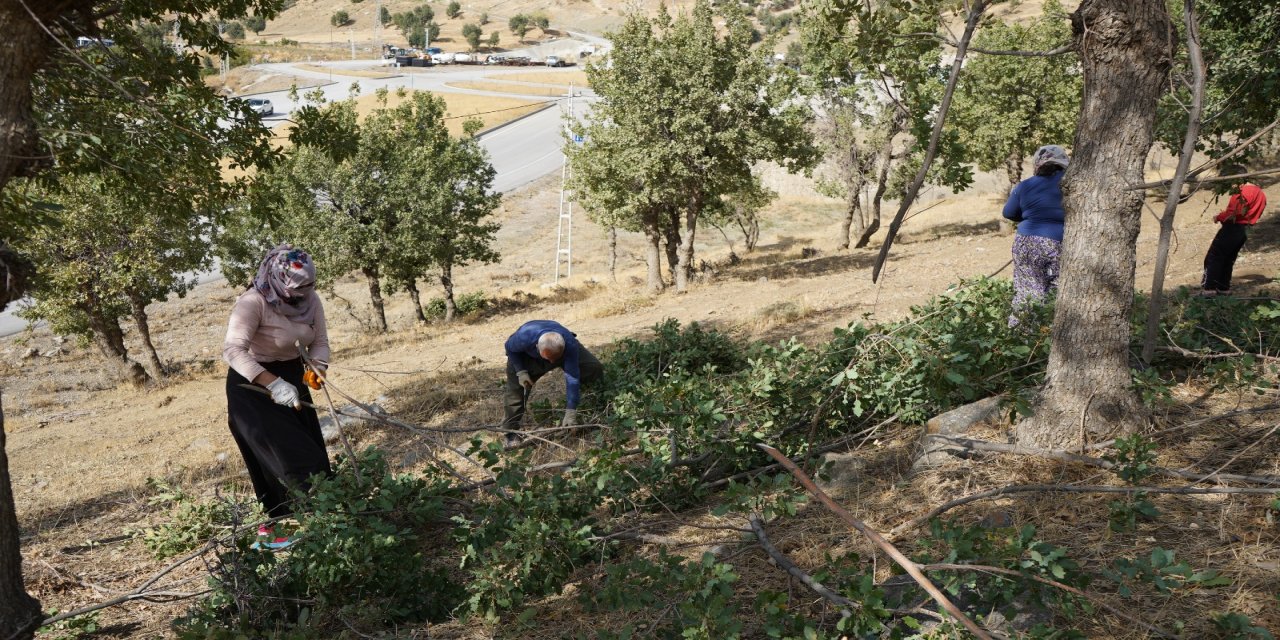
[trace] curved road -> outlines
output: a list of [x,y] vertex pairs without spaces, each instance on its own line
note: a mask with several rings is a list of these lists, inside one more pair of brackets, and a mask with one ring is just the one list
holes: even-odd
[[[568,99],[530,95],[529,100],[548,102],[548,108],[491,130],[479,136],[496,171],[494,189],[500,192],[510,192],[562,167],[564,157],[562,152],[564,119],[568,111]],[[455,93],[509,97],[513,94],[447,87],[448,83],[497,79],[502,75],[535,71],[566,72],[573,70],[536,67],[515,69],[480,66],[435,67],[379,79],[341,75],[342,71],[352,69],[368,70],[377,63],[365,60],[311,63],[333,69],[330,73],[297,68],[295,63],[259,64],[256,68],[311,79],[333,79],[332,83],[319,87],[329,101],[348,98],[354,85],[358,95],[367,95],[383,88],[393,91],[399,88],[426,90],[441,93]],[[271,100],[277,114],[265,119],[270,126],[283,121],[297,105],[288,96],[288,90],[253,95]],[[18,301],[0,313],[0,337],[17,333],[26,327],[27,322],[14,314]],[[575,94],[573,111],[580,117],[595,97],[585,90]],[[219,274],[201,274],[200,282],[218,280]]]

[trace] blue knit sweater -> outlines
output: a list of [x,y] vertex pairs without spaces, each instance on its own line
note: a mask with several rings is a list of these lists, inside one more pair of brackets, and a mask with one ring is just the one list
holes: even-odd
[[1063,238],[1064,213],[1061,190],[1059,184],[1065,172],[1059,171],[1047,177],[1035,176],[1022,181],[1014,187],[1003,210],[1003,217],[1018,223],[1017,234],[1027,236],[1041,236],[1061,242]]

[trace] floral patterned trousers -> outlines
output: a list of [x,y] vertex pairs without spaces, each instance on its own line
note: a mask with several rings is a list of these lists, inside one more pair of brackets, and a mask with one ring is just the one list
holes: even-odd
[[1012,249],[1014,272],[1013,278],[1014,292],[1012,311],[1008,323],[1011,328],[1019,325],[1029,306],[1045,298],[1056,289],[1060,270],[1061,242],[1045,237],[1038,236],[1016,235]]

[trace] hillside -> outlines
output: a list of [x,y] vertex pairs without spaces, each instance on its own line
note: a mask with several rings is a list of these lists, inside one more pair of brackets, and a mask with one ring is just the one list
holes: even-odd
[[[832,329],[852,322],[896,320],[961,279],[990,274],[1006,279],[1010,238],[994,223],[999,202],[981,190],[956,196],[929,194],[932,207],[909,222],[884,281],[872,285],[867,274],[873,249],[839,253],[831,250],[841,204],[813,195],[803,180],[773,175],[770,185],[785,195],[768,210],[760,248],[731,265],[729,240],[711,228],[703,232],[697,251],[708,267],[689,294],[652,296],[642,290],[639,237],[623,234],[617,284],[608,277],[604,232],[580,215],[575,221],[575,273],[567,288],[550,287],[559,177],[549,177],[507,198],[499,214],[501,264],[461,269],[457,285],[461,293],[483,292],[495,309],[452,326],[416,324],[403,296],[392,297],[389,335],[367,334],[364,285],[347,278],[326,299],[335,347],[333,379],[344,391],[429,427],[494,424],[500,420],[501,342],[520,321],[539,317],[560,319],[595,351],[625,337],[646,338],[650,327],[664,318],[701,322],[743,339],[827,341]],[[150,389],[122,388],[83,365],[97,354],[40,330],[0,341],[11,465],[31,590],[49,606],[67,609],[137,585],[160,566],[128,532],[166,521],[167,510],[146,483],[158,477],[197,495],[247,490],[243,467],[226,428],[219,349],[228,307],[238,290],[216,281],[151,311],[158,349],[177,372],[169,381]],[[1228,607],[1274,627],[1280,622],[1264,594],[1276,591],[1277,535],[1249,500],[1160,500],[1169,517],[1144,531],[1198,566],[1214,566],[1234,578],[1234,595],[1178,596],[1175,614],[1197,620]],[[848,454],[864,461],[835,494],[859,516],[884,531],[951,497],[979,488],[1019,482],[1100,482],[1096,474],[1019,459],[949,463],[927,473],[909,473],[918,427],[899,426],[882,431],[869,448]],[[1097,562],[1132,551],[1106,533],[1106,499],[1066,501],[1051,496],[955,511],[970,523],[992,514],[1039,525],[1042,536]],[[1245,473],[1277,474],[1280,456],[1274,441],[1245,455],[1237,432],[1255,433],[1266,418],[1246,416],[1162,445],[1163,464],[1195,464],[1201,459]],[[553,597],[532,603],[544,615],[538,624],[505,630],[475,622],[431,626],[433,637],[560,637],[612,622],[580,612],[569,598]],[[822,510],[808,506],[803,519],[773,529],[777,544],[804,566],[819,567],[825,550],[871,552]],[[1181,207],[1169,285],[1194,285],[1213,226],[1205,214],[1215,206],[1203,192]],[[1265,403],[1269,397],[1238,394],[1211,395],[1201,381],[1175,384],[1160,424],[1175,424]],[[1270,217],[1254,234],[1236,269],[1245,293],[1269,284],[1280,249],[1280,223]],[[695,507],[666,525],[664,536],[691,555],[737,543],[714,530],[729,524]],[[353,427],[354,445],[385,447],[393,467],[408,471],[424,469],[429,442],[381,427]],[[100,614],[105,627],[130,636],[162,633],[185,604],[123,606]],[[757,553],[735,560],[751,584],[787,588],[785,577]],[[1102,616],[1087,625],[1089,637],[1145,638],[1125,622]],[[1138,283],[1149,283],[1155,225],[1147,218],[1139,247]],[[554,403],[563,391],[557,375],[537,388],[535,400]],[[561,459],[565,453],[547,445],[534,451],[534,463]],[[1100,518],[1103,526],[1084,536],[1077,528]],[[201,581],[198,566],[175,574]],[[588,588],[590,571],[573,584]]]

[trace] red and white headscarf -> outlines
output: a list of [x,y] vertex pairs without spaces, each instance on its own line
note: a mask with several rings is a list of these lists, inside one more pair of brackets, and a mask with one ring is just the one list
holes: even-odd
[[285,243],[269,251],[260,264],[253,286],[276,311],[296,322],[307,324],[314,323],[316,310],[320,304],[314,288],[316,274],[314,263],[308,253]]

